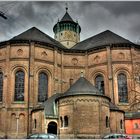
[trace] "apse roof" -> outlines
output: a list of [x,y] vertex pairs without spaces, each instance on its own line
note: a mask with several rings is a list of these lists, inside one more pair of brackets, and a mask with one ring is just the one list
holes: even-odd
[[62,49],[66,49],[63,45],[54,39],[44,33],[35,27],[33,27],[24,32],[12,38],[10,41],[18,41],[16,40],[21,41],[19,40],[23,41],[21,40],[37,41],[47,43],[58,47]]
[[84,77],[80,77],[67,91],[58,98],[57,97],[57,101],[59,98],[64,98],[68,96],[75,96],[79,95],[77,96],[81,95],[79,96],[83,95],[98,96],[104,97],[108,99],[110,102],[110,98],[100,93],[100,91],[93,85],[85,78]]
[[86,50],[94,48],[98,48],[96,47],[100,48],[100,46],[108,45],[113,44],[133,44],[133,43],[126,39],[108,30],[105,31],[100,33],[85,40],[78,43],[70,49],[77,50]]
[[79,94],[84,93],[89,93],[100,94],[99,90],[96,88],[94,88],[96,87],[92,85],[86,78],[82,77],[80,77],[66,92],[65,94],[77,93],[81,93]]
[[103,96],[109,99],[110,101],[110,98],[101,94],[98,89],[89,82],[86,78],[82,77],[80,77],[67,91],[58,98],[58,99],[61,98],[68,96],[83,95],[92,95],[96,96],[94,95],[99,96]]

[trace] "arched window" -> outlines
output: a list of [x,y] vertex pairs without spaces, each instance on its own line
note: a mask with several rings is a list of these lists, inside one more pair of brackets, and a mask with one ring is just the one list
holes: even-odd
[[10,122],[11,124],[10,128],[11,132],[16,132],[17,125],[16,127],[17,124],[16,115],[15,113],[12,113],[10,118],[11,118]]
[[39,74],[39,79],[38,83],[39,81],[38,86],[38,102],[45,102],[43,101],[47,100],[48,96],[48,76],[43,72]]
[[119,102],[122,103],[127,103],[128,101],[128,95],[127,82],[127,78],[125,74],[121,73],[120,73],[117,78],[118,84],[118,94]]
[[24,101],[24,76],[25,78],[24,74],[25,75],[23,71],[19,70],[21,71],[17,71],[15,75],[15,92],[14,101]]
[[19,130],[18,130],[20,133],[25,132],[26,127],[25,126],[25,121],[26,123],[25,119],[25,115],[24,114],[20,114],[19,117],[19,124],[18,122],[19,127],[18,125]]
[[110,127],[109,126],[109,119],[107,115],[106,117],[106,128]]
[[124,121],[120,120],[120,129],[123,129],[123,122]]
[[63,119],[64,118],[60,117],[60,124],[62,128],[63,126]]
[[2,101],[3,95],[3,74],[4,73],[0,72],[0,103]]
[[37,126],[37,121],[38,120],[34,119],[34,127],[36,130]]
[[104,94],[104,79],[102,75],[98,75],[97,77],[96,75],[95,81],[95,85],[97,89],[102,93],[100,94]]
[[64,127],[68,127],[68,116],[64,116]]

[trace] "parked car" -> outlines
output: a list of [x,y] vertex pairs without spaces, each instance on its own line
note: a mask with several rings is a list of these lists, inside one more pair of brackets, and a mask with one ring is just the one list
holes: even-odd
[[28,139],[58,139],[57,135],[53,134],[46,133],[42,134],[37,133],[35,134],[31,134],[31,135],[26,138]]
[[105,136],[104,135],[103,139],[132,139],[132,137],[126,134],[109,134]]

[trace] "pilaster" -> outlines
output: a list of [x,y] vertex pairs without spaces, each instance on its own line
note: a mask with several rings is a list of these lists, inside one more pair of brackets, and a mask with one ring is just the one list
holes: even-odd
[[3,90],[4,88],[3,93],[3,110],[4,116],[3,120],[5,123],[4,122],[5,137],[7,136],[8,128],[8,120],[7,122],[8,115],[7,108],[10,107],[11,102],[11,98],[12,96],[8,94],[11,94],[9,86],[10,86],[10,47],[11,47],[9,43],[8,43],[6,47],[6,58],[5,65],[4,78],[4,82],[3,86],[4,84]]
[[114,85],[113,80],[113,76],[112,63],[112,55],[110,46],[107,46],[107,64],[108,74],[109,88],[109,94],[113,103],[115,102],[114,95],[114,87],[113,89]]
[[35,98],[37,98],[33,96],[35,96],[34,91],[34,63],[35,53],[35,49],[34,42],[31,42],[29,48],[29,62],[30,60],[29,65],[30,69],[29,67],[30,72],[29,73],[29,77],[27,78],[30,78],[29,82],[30,82],[29,86],[30,84],[30,107],[33,107],[35,104],[35,100],[36,102]]
[[64,78],[63,76],[64,72],[64,64],[63,66],[64,59],[64,55],[62,50],[61,55],[61,94],[63,91],[63,87],[64,81],[63,77]]
[[88,55],[86,51],[85,57],[86,61],[85,62],[85,76],[88,80],[89,79],[89,75],[88,64]]
[[52,92],[55,92],[51,94],[53,94],[58,92],[58,81],[59,81],[58,77],[57,66],[57,50],[55,48],[54,53],[54,79],[53,77],[54,81],[54,91]]

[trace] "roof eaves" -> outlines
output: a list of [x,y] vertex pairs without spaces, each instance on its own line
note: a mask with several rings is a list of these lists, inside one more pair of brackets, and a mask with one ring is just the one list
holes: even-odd
[[119,112],[117,111],[125,113],[125,111],[119,109],[115,109],[111,108],[113,109],[110,108],[111,111],[115,111]]
[[[110,101],[112,100],[107,96],[100,94],[93,93],[95,94],[88,93],[80,94],[82,92],[80,92],[77,94],[73,94],[75,92],[72,93],[71,91],[72,94],[66,94],[65,93],[57,98],[56,101],[60,100],[59,99],[71,96],[80,96],[78,95],[82,96],[84,95],[95,96],[100,96],[106,98]],[[69,93],[70,93],[70,92],[69,91]]]

